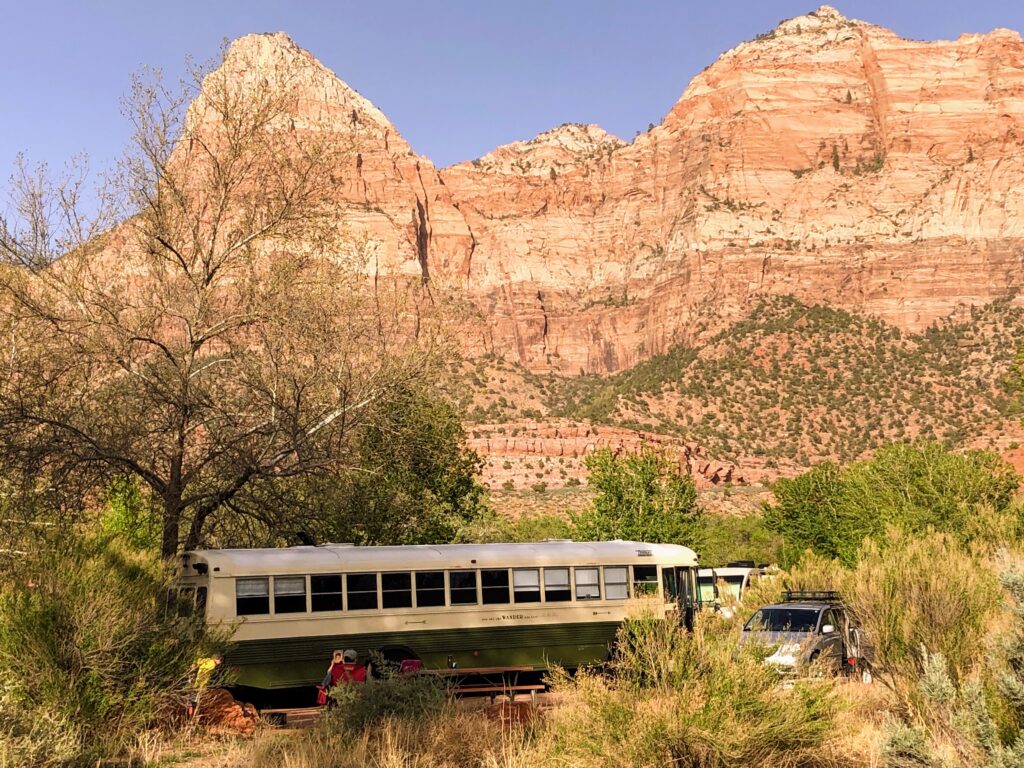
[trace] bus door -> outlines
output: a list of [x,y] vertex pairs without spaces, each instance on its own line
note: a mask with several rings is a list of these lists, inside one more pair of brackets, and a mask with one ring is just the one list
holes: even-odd
[[698,582],[698,569],[694,567],[683,567],[677,569],[680,583],[681,603],[683,608],[684,626],[689,630],[693,630],[696,611],[699,605]]
[[696,568],[678,567],[676,568],[662,568],[663,584],[666,600],[670,599],[678,608],[681,621],[687,629],[692,629],[695,608],[697,603],[696,582]]

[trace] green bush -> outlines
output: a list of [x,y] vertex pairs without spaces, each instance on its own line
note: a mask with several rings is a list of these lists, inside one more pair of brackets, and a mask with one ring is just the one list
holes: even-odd
[[976,541],[996,542],[1019,537],[1022,520],[1020,507],[1012,502],[1021,478],[996,454],[984,451],[953,452],[939,443],[894,444],[881,449],[872,459],[841,468],[826,462],[795,478],[779,480],[774,487],[776,502],[766,507],[766,522],[784,538],[783,563],[792,564],[808,549],[851,565],[865,537],[881,538],[890,527],[922,534],[929,530],[948,532],[964,543]]
[[829,680],[802,680],[783,688],[776,672],[763,663],[763,650],[747,647],[737,651],[739,627],[713,617],[700,619],[692,634],[651,616],[628,621],[620,634],[613,676],[581,671],[573,678],[557,677],[554,690],[563,692],[573,704],[552,711],[548,725],[539,738],[539,747],[551,764],[587,767],[669,765],[712,767],[721,766],[834,766],[838,761],[830,740],[836,736],[835,721],[841,707]]
[[449,708],[449,699],[444,683],[437,678],[423,675],[404,676],[396,674],[385,666],[384,673],[380,678],[369,677],[364,684],[344,684],[332,688],[332,695],[337,704],[326,713],[324,727],[344,729],[351,733],[358,733],[367,728],[379,725],[386,720],[425,721],[439,716]]
[[99,524],[103,535],[109,538],[117,538],[133,550],[156,552],[160,550],[161,540],[161,529],[159,515],[153,514],[152,501],[135,478],[119,478],[109,484],[106,494],[106,503],[101,512]]
[[18,578],[0,588],[0,765],[87,765],[125,750],[139,733],[179,706],[181,695],[189,685],[189,670],[198,656],[211,651],[199,621],[167,615],[165,593],[169,583],[160,561],[155,556],[126,551],[102,539],[93,539],[83,543],[70,543],[30,556]]

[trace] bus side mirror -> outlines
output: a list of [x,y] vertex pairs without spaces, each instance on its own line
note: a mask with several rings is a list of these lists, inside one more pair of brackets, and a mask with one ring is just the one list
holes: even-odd
[[822,626],[822,634],[828,635],[835,633],[835,627],[830,624],[826,624]]

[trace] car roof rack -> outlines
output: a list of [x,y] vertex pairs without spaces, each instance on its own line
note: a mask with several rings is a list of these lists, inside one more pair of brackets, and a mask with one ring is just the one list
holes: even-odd
[[839,592],[830,590],[786,590],[783,594],[783,602],[821,602],[841,604],[843,602]]

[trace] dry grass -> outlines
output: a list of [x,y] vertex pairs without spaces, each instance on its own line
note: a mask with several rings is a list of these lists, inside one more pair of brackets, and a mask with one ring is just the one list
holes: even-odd
[[[1009,640],[1024,655],[1024,613],[1013,613],[1017,592],[993,607],[988,587],[993,572],[1021,574],[1022,555],[1013,552],[984,557],[936,535],[914,542],[901,542],[888,554],[867,552],[858,576],[864,589],[853,597],[862,606],[898,604],[900,611],[879,614],[876,624],[890,633],[882,647],[896,662],[884,684],[867,685],[836,677],[784,682],[762,664],[755,649],[736,651],[740,624],[705,616],[692,634],[640,617],[629,621],[613,674],[554,675],[555,705],[528,725],[507,725],[480,712],[449,706],[439,715],[407,720],[386,719],[361,730],[333,717],[308,732],[267,731],[248,741],[225,742],[194,757],[194,768],[312,768],[644,768],[669,765],[690,768],[920,768],[924,766],[1006,768],[1023,764],[1024,747],[996,680],[1010,669]],[[852,573],[820,558],[806,558],[800,568],[761,583],[747,601],[772,601],[784,587],[824,588],[844,586]],[[926,649],[911,653],[919,639],[948,652],[950,658]],[[948,611],[974,606],[965,617],[950,620]],[[907,596],[892,591],[904,584]]]
[[884,765],[883,751],[892,722],[892,714],[895,704],[892,694],[884,686],[850,681],[836,683],[836,693],[843,703],[840,708],[835,724],[838,737],[832,746],[854,765],[872,768]]
[[452,709],[441,716],[417,723],[404,720],[386,720],[357,734],[318,727],[308,732],[267,731],[250,742],[237,741],[225,744],[216,758],[202,757],[202,765],[209,768],[367,768],[516,768],[537,763],[526,762],[533,741],[529,727],[504,725],[479,713],[461,712]]

